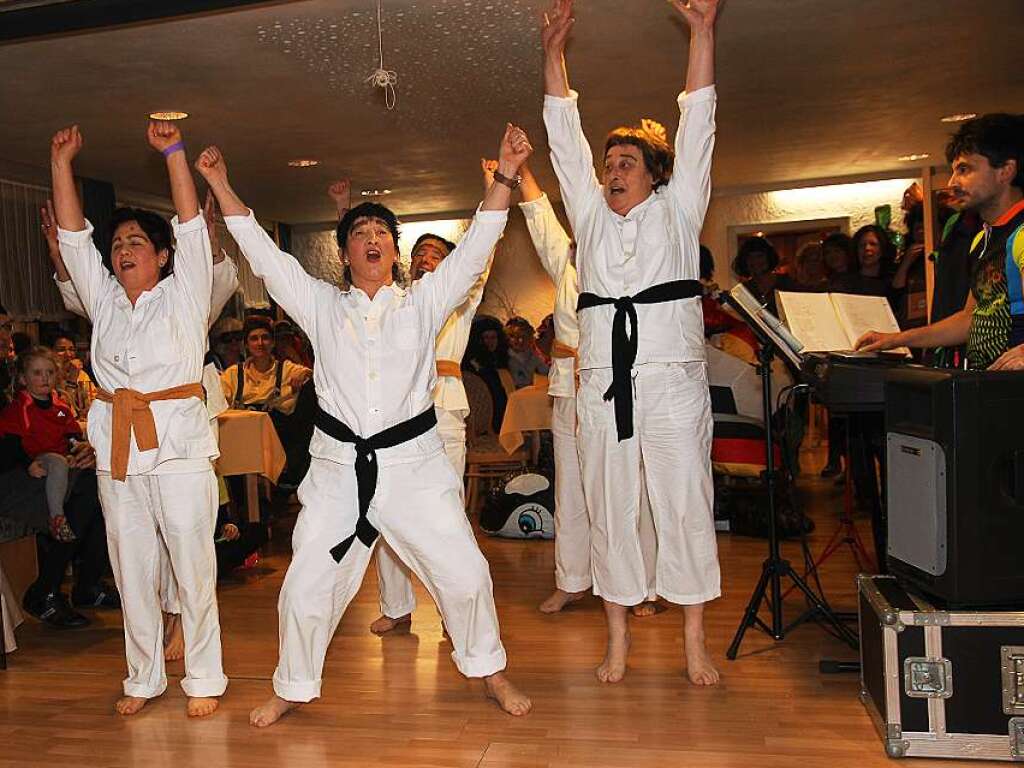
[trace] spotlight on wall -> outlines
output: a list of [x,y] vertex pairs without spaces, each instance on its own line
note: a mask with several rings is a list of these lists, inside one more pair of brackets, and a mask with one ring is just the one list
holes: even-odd
[[946,123],[954,123],[966,121],[977,117],[977,113],[953,113],[940,118],[941,122]]
[[156,111],[149,114],[149,118],[155,120],[169,121],[182,120],[188,117],[188,113],[181,111],[170,110],[166,111]]
[[896,158],[900,161],[905,162],[909,162],[922,160],[926,159],[930,157],[930,153],[915,153],[911,154],[903,155]]
[[384,196],[392,194],[392,190],[388,189],[364,189],[359,193],[365,197],[369,197]]
[[295,159],[288,162],[288,166],[300,168],[311,167],[318,165],[320,161],[313,159]]

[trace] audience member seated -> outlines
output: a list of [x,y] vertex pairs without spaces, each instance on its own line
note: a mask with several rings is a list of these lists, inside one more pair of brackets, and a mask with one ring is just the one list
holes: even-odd
[[554,325],[553,314],[549,314],[542,319],[538,327],[537,334],[537,349],[545,363],[550,367],[552,360],[552,350],[555,339],[555,329]]
[[288,360],[279,360],[274,357],[274,328],[270,319],[261,315],[250,315],[245,321],[243,335],[247,356],[246,360],[227,368],[221,375],[222,390],[230,408],[266,411],[270,416],[287,455],[286,469],[279,480],[286,486],[297,485],[301,478],[295,474],[300,471],[304,474],[308,453],[308,439],[303,445],[300,436],[308,432],[293,418],[299,391],[312,379],[312,370]]
[[0,436],[11,436],[17,438],[29,475],[46,479],[51,534],[60,542],[74,541],[74,536],[64,516],[64,503],[75,477],[70,472],[68,456],[73,443],[82,439],[82,431],[69,404],[58,397],[54,387],[57,376],[57,363],[52,351],[43,347],[35,347],[17,357],[17,391],[11,403],[0,412]]
[[264,525],[246,522],[231,515],[229,505],[220,505],[215,531],[215,544],[218,579],[222,579],[238,568],[247,563],[267,541],[267,530]]
[[0,407],[6,406],[12,398],[15,377],[14,364],[15,359],[13,343],[10,334],[7,330],[0,329]]
[[892,277],[894,270],[895,248],[886,230],[874,223],[860,228],[853,237],[854,268],[843,275],[835,275],[832,280],[832,290],[839,292],[853,294],[892,297]]
[[314,358],[311,345],[302,332],[290,320],[280,320],[274,323],[275,357],[280,360],[287,360],[311,370],[314,363]]
[[534,328],[525,318],[514,316],[507,321],[505,328],[508,341],[508,365],[516,390],[533,384],[535,374],[548,375],[550,365],[545,361],[537,345]]
[[745,240],[740,247],[732,266],[733,270],[746,288],[774,314],[778,314],[775,296],[775,290],[793,290],[793,281],[788,275],[778,272],[779,260],[778,253],[768,240],[760,236],[754,236]]
[[91,403],[95,396],[95,385],[78,357],[75,339],[68,334],[57,335],[53,343],[53,350],[58,366],[56,384],[55,388],[64,400],[70,404],[78,416],[85,418]]
[[243,357],[243,323],[236,318],[228,317],[217,321],[212,328],[210,335],[210,359],[220,371],[224,371],[242,361]]
[[499,372],[503,370],[508,371],[509,365],[508,341],[502,324],[498,319],[488,315],[477,315],[472,322],[470,336],[462,364],[463,368],[476,374],[482,378],[488,387],[493,402],[492,427],[495,433],[499,433],[507,401],[507,394]]
[[845,278],[843,277],[851,271],[851,267],[855,262],[853,251],[852,238],[844,233],[835,233],[828,235],[822,242],[823,259],[830,292],[842,292],[838,286]]
[[793,283],[788,289],[801,292],[824,292],[828,290],[829,284],[824,258],[822,243],[810,242],[801,246],[796,253]]
[[[55,396],[51,386],[57,369],[51,351],[37,348],[22,356],[19,366],[19,381],[23,386],[0,414],[0,475],[6,504],[17,499],[19,517],[33,529],[50,534],[39,540],[39,577],[25,594],[24,607],[28,613],[57,628],[85,627],[89,621],[70,607],[60,587],[68,565],[75,562],[75,583],[71,599],[77,607],[121,607],[117,591],[101,581],[108,566],[105,533],[94,472],[94,453],[86,440],[68,441],[68,435],[82,435],[66,404]],[[38,514],[41,505],[45,514]]]

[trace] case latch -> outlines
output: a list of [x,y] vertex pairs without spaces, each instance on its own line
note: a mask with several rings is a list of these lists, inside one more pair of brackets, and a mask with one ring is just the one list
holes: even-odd
[[1024,761],[1024,718],[1019,717],[1009,719],[1008,727],[1009,731],[1010,753],[1011,758],[1015,761]]
[[1001,646],[1001,668],[1003,713],[1010,715],[1024,715],[1024,646]]
[[952,687],[952,673],[951,662],[947,659],[935,659],[923,657],[907,657],[904,662],[904,671],[905,693],[912,698],[950,698],[953,692]]

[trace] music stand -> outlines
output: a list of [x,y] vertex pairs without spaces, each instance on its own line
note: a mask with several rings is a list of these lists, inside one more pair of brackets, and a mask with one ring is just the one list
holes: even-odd
[[[776,486],[777,472],[774,465],[774,446],[772,424],[771,365],[777,350],[799,369],[801,344],[756,299],[743,285],[722,293],[722,301],[735,310],[753,332],[759,343],[757,371],[762,381],[762,399],[765,440],[765,470],[763,474],[768,495],[769,553],[762,566],[761,574],[726,655],[728,659],[735,660],[747,629],[754,625],[779,642],[794,628],[810,618],[818,617],[830,624],[841,639],[856,649],[859,644],[856,635],[843,623],[826,602],[813,591],[787,560],[781,556],[776,514]],[[781,580],[787,577],[806,597],[810,608],[788,625],[784,625]],[[766,624],[759,616],[761,605],[767,598],[771,612],[771,625]]]

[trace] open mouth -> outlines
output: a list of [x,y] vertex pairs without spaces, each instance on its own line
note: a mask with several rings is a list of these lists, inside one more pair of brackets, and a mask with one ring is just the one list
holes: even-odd
[[376,248],[372,247],[367,249],[366,254],[366,258],[368,262],[372,263],[376,263],[380,261],[382,257],[381,251]]
[[614,184],[609,187],[609,193],[614,196],[623,194],[626,191],[625,188],[619,185]]
[[133,269],[136,265],[134,261],[128,260],[122,260],[120,263],[120,267],[121,271],[127,271]]

